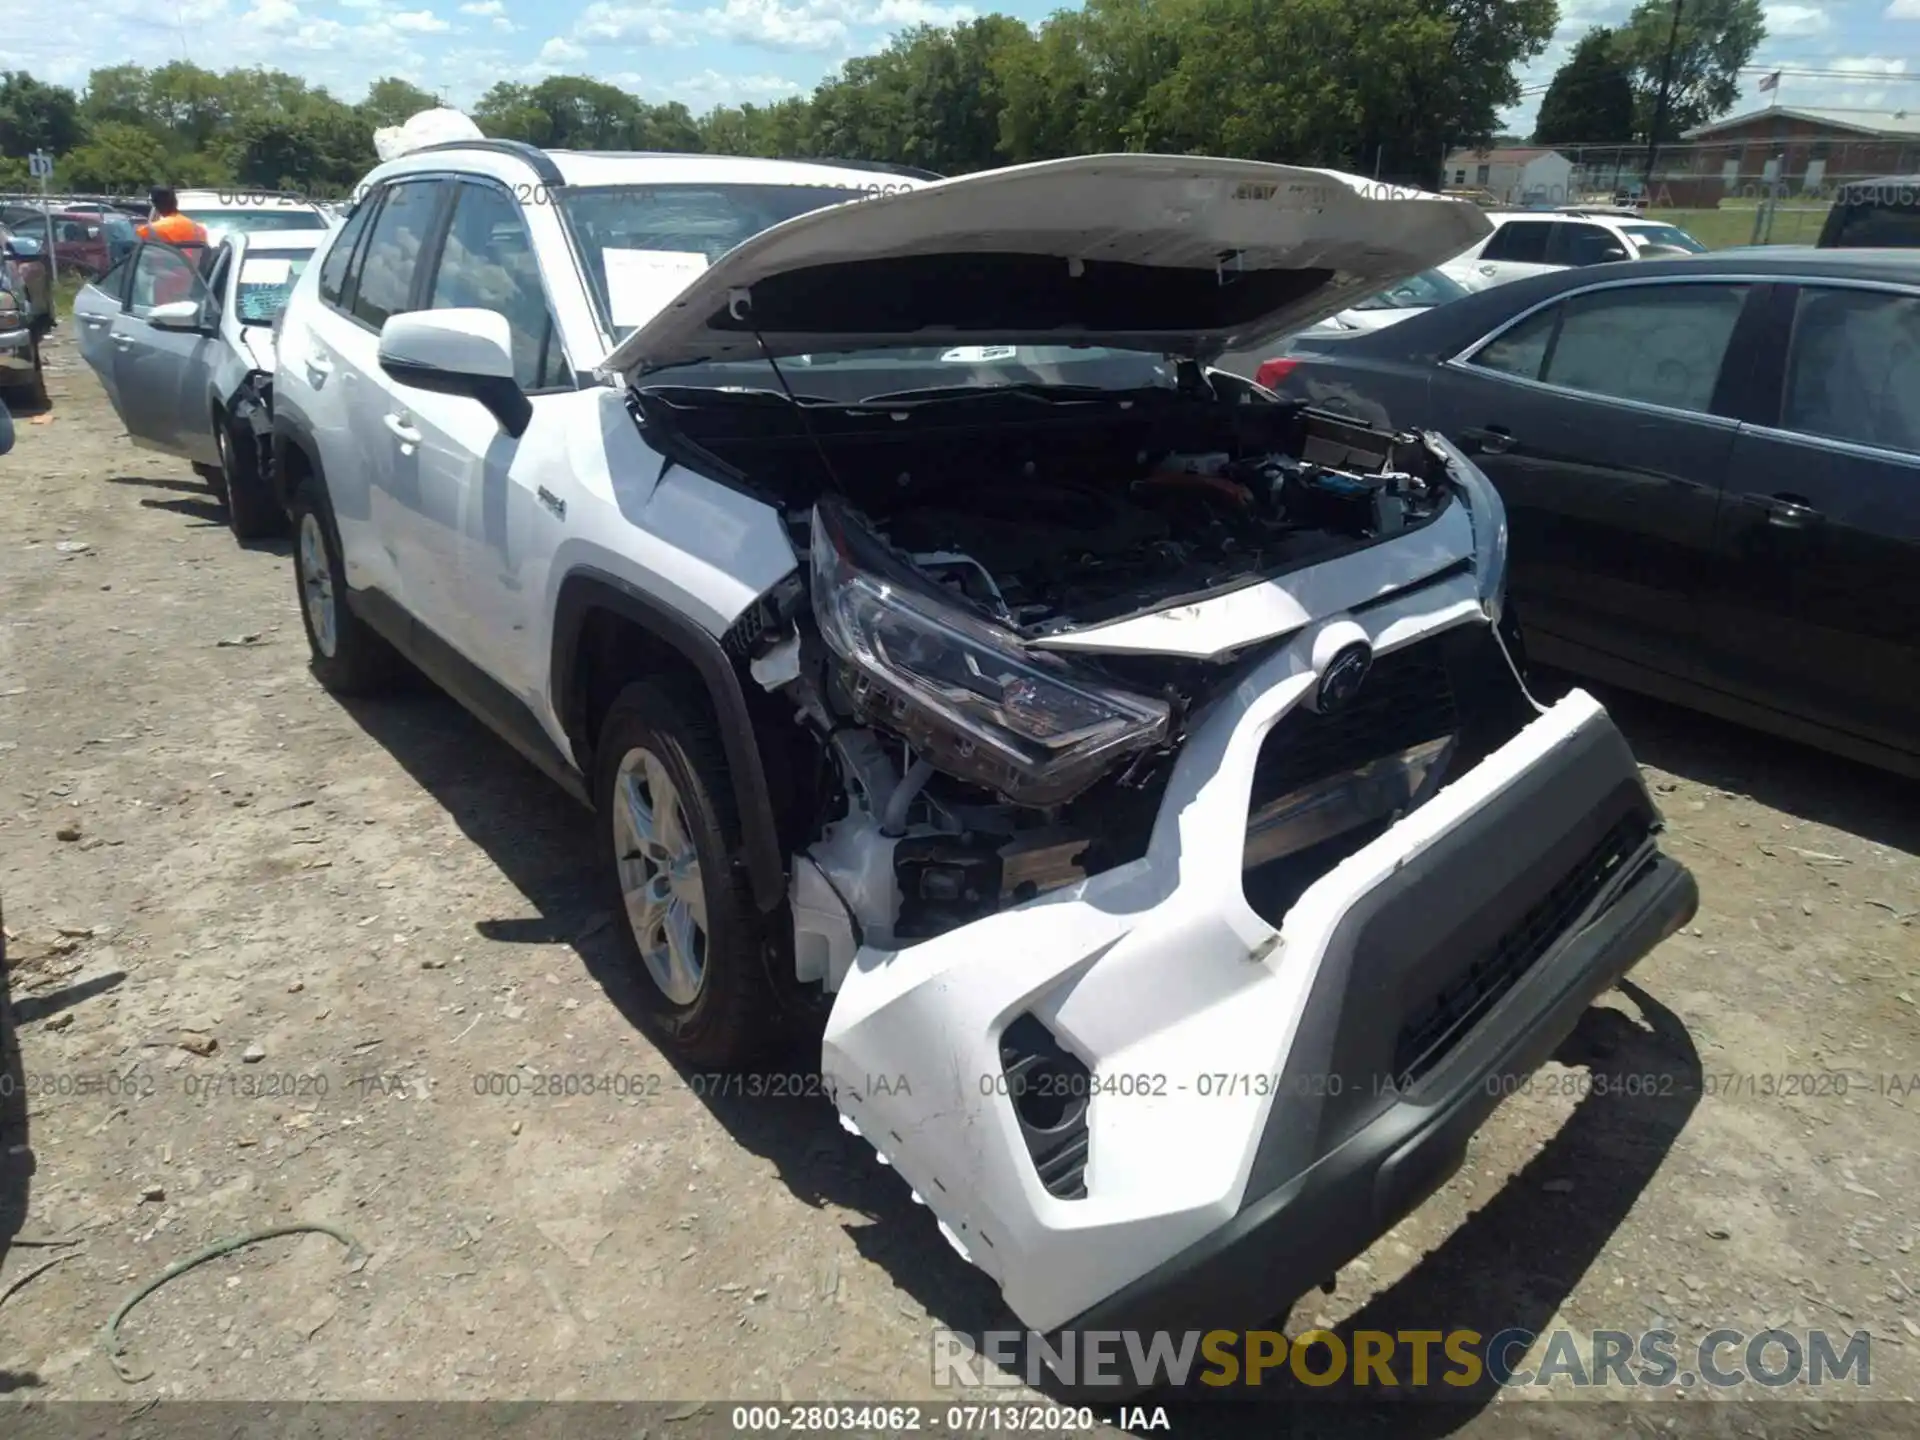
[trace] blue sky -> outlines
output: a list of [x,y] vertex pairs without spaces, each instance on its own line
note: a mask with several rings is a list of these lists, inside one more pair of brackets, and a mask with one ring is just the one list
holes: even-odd
[[[655,100],[680,99],[698,113],[716,104],[768,100],[805,92],[847,58],[879,49],[896,29],[922,21],[943,25],[994,9],[1036,22],[1058,6],[1053,0],[960,4],[937,0],[517,0],[94,0],[85,24],[11,26],[8,64],[78,88],[91,68],[132,61],[152,65],[183,57],[212,68],[259,64],[295,71],[353,101],[380,74],[400,74],[464,106],[498,78],[533,81],[554,73],[589,73]],[[1920,104],[1920,0],[1768,0],[1769,35],[1756,60],[1840,73],[1782,80],[1781,104],[1895,108]],[[1552,48],[1521,77],[1536,88],[1506,120],[1524,134],[1545,82],[1587,26],[1624,19],[1631,0],[1562,0],[1562,22]],[[1740,111],[1766,103],[1752,89],[1758,74],[1746,76]]]

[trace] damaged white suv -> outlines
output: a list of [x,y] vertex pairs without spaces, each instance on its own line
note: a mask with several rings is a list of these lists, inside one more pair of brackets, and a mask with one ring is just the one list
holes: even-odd
[[1550,1055],[1589,1003],[1694,911],[1692,878],[1655,847],[1660,821],[1623,738],[1587,693],[1537,706],[1501,638],[1505,516],[1485,477],[1440,437],[1384,434],[1286,404],[1207,362],[1316,320],[1461,250],[1487,228],[1474,207],[1324,172],[1210,158],[1096,155],[937,182],[819,162],[556,153],[485,141],[428,149],[385,164],[284,315],[274,396],[274,478],[295,521],[298,580],[317,676],[342,692],[373,687],[406,655],[594,808],[605,878],[662,1046],[688,1066],[737,1066],[809,995],[826,1011],[822,1065],[844,1122],[869,1139],[1033,1330],[1216,1327],[1264,1321],[1359,1252],[1446,1178],[1507,1085]]

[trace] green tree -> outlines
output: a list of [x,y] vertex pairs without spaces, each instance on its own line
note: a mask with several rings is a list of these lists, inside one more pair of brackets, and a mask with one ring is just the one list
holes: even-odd
[[531,86],[502,80],[493,85],[473,107],[470,116],[486,135],[493,138],[512,139],[543,146],[551,143],[552,120],[534,99]]
[[1574,144],[1585,142],[1622,143],[1632,139],[1634,128],[1634,95],[1628,69],[1619,56],[1615,32],[1603,26],[1595,26],[1583,36],[1568,59],[1556,73],[1540,105],[1532,140],[1539,145]]
[[635,97],[609,84],[579,76],[551,76],[535,86],[530,95],[531,103],[548,117],[551,129],[547,144],[556,148],[587,149],[637,148],[644,125],[641,104]]
[[438,97],[407,80],[397,77],[385,77],[372,82],[365,97],[356,108],[372,127],[400,126],[415,114],[439,107]]
[[118,193],[140,193],[169,174],[169,157],[162,139],[150,129],[109,119],[92,125],[87,140],[71,152],[64,164],[64,179],[76,189]]
[[139,126],[152,125],[153,117],[148,108],[149,71],[134,63],[96,69],[90,73],[81,106],[84,121],[90,125],[110,121]]
[[[1768,33],[1760,0],[1688,0],[1683,7],[1672,60],[1669,96],[1658,139],[1663,143],[1729,110],[1737,95],[1739,70],[1746,65]],[[1650,137],[1669,36],[1673,29],[1673,0],[1640,0],[1620,32],[1620,55],[1630,71],[1635,97],[1635,131],[1642,138]]]
[[37,81],[25,71],[0,72],[0,154],[19,158],[42,149],[59,155],[78,145],[83,132],[78,97],[69,89]]

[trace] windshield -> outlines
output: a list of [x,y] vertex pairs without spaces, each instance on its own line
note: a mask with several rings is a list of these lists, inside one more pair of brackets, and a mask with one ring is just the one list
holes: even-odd
[[197,209],[181,213],[209,228],[234,233],[259,233],[279,231],[301,231],[324,230],[328,228],[324,215],[313,207],[299,206],[290,208],[258,209]]
[[[872,189],[822,185],[671,184],[667,185],[564,188],[557,201],[581,254],[596,308],[617,342],[650,319],[713,262],[764,229],[825,206],[866,199]],[[1107,389],[1171,384],[1173,369],[1158,356],[1093,347],[983,345],[899,347],[798,356],[781,361],[781,370],[796,394],[845,402],[906,390],[1001,387],[1012,385],[1087,385]],[[764,359],[669,366],[647,379],[649,384],[781,390],[780,379]]]
[[271,326],[285,307],[293,287],[306,267],[312,252],[308,250],[278,251],[250,251],[243,258],[235,289],[235,315],[242,324]]
[[1640,249],[1657,246],[1689,253],[1705,253],[1707,247],[1683,230],[1673,225],[1660,223],[1626,223],[1619,227]]
[[1469,293],[1464,286],[1437,270],[1429,270],[1415,275],[1351,307],[1360,311],[1430,308],[1461,297]]

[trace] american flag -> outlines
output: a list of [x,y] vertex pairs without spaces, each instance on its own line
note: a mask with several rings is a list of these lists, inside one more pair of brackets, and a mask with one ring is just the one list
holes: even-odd
[[1776,70],[1758,82],[1757,91],[1764,92],[1776,90],[1781,78],[1781,71]]

